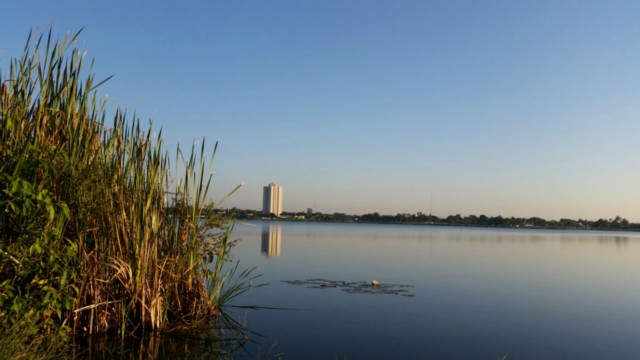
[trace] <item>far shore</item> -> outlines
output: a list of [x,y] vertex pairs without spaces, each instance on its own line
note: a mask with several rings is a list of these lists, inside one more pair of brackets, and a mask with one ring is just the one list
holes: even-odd
[[442,218],[433,215],[419,214],[381,215],[377,213],[360,215],[349,215],[341,213],[327,214],[309,211],[305,212],[284,212],[279,216],[272,214],[266,215],[259,211],[253,210],[229,209],[224,212],[232,212],[238,220],[286,221],[291,222],[347,223],[372,224],[418,225],[435,226],[510,229],[561,230],[582,231],[617,231],[636,232],[640,231],[640,223],[632,223],[623,218],[617,217],[613,219],[599,219],[595,221],[581,219],[577,220],[568,219],[552,220],[546,220],[538,217],[526,218],[504,217],[500,216],[494,217],[470,215],[468,216],[452,215]]

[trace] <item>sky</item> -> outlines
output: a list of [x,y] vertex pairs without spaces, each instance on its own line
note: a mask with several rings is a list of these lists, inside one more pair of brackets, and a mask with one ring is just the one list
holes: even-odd
[[218,141],[211,200],[217,201],[241,182],[244,186],[220,206],[261,209],[262,187],[272,181],[284,187],[284,210],[384,214],[423,212],[445,217],[449,214],[584,219],[613,218],[617,215],[640,222],[640,21],[640,1],[425,1],[329,1],[30,1],[6,1],[0,7],[0,69],[7,73],[10,59],[20,55],[30,28],[46,31],[51,27],[57,38],[84,28],[76,45],[96,61],[93,69],[98,79],[116,75],[98,91],[108,98],[109,112],[119,106],[160,128],[172,155],[177,144],[187,148],[204,138],[209,150]]

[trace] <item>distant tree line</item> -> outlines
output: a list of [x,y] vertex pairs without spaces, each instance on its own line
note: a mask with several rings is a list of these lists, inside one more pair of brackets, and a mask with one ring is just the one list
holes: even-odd
[[627,219],[617,216],[612,219],[604,219],[592,220],[580,219],[576,220],[572,219],[548,220],[537,217],[523,218],[497,216],[475,215],[462,216],[459,214],[440,217],[431,214],[417,213],[399,213],[395,215],[387,215],[376,212],[362,215],[353,215],[342,213],[327,213],[315,212],[309,209],[305,212],[283,212],[279,218],[273,214],[264,214],[260,211],[255,210],[234,208],[225,211],[233,212],[238,219],[278,219],[300,221],[325,222],[362,223],[399,224],[423,224],[457,226],[489,227],[524,228],[603,230],[617,230],[640,231],[640,223],[631,223]]

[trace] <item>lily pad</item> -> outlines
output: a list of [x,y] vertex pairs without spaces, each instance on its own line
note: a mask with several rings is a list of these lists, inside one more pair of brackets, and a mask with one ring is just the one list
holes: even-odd
[[415,297],[415,295],[410,293],[410,289],[414,287],[411,285],[399,284],[379,283],[373,284],[369,281],[360,281],[352,282],[331,280],[320,278],[313,278],[315,279],[297,280],[283,280],[282,282],[294,285],[303,285],[308,288],[319,289],[338,288],[347,293],[352,294],[376,294],[399,295],[407,297]]

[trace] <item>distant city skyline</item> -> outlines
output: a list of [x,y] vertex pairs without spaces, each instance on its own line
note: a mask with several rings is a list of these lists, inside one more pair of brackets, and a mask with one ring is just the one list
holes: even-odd
[[623,217],[640,222],[640,68],[640,1],[562,1],[352,1],[346,0],[257,2],[85,2],[32,0],[7,2],[2,9],[8,15],[0,25],[0,71],[9,73],[9,59],[21,55],[30,28],[53,29],[54,38],[84,28],[76,45],[86,52],[87,61],[95,58],[96,81],[116,75],[98,90],[99,99],[109,94],[107,109],[112,114],[118,105],[160,128],[171,155],[179,142],[184,150],[205,136],[208,150],[219,140],[211,200],[217,201],[242,182],[244,186],[220,206],[260,209],[261,188],[274,178],[287,187],[286,211],[314,210],[355,214],[378,212],[383,214],[430,212],[442,217],[449,214],[584,219]]

